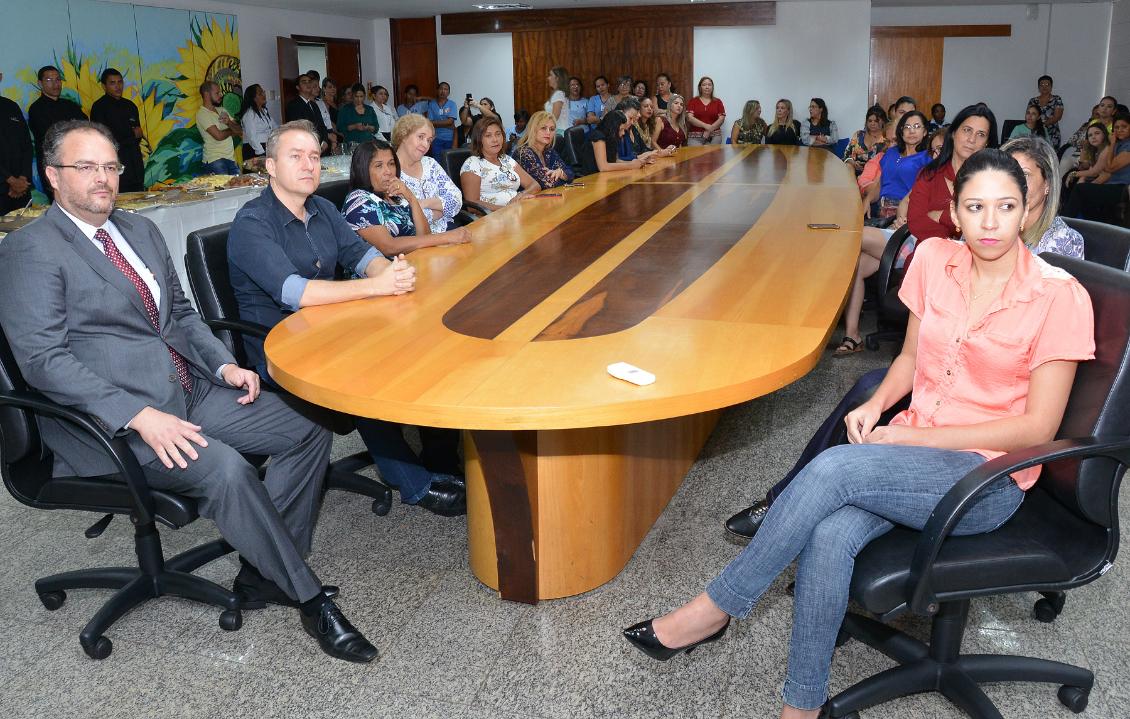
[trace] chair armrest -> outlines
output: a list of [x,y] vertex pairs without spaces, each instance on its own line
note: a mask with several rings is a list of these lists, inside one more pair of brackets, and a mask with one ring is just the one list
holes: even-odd
[[265,339],[270,329],[261,324],[249,322],[241,320],[225,319],[204,319],[206,325],[214,332],[218,330],[223,330],[234,331],[249,335],[261,339]]
[[136,520],[137,524],[153,523],[155,516],[155,509],[150,489],[138,460],[126,441],[129,430],[124,430],[112,436],[93,421],[89,415],[57,403],[37,392],[24,390],[0,393],[0,406],[13,406],[30,412],[38,416],[46,416],[65,421],[79,428],[96,440],[117,467],[118,471],[132,494],[137,515]]
[[1099,437],[1072,439],[1060,439],[1007,454],[986,462],[963,477],[945,494],[933,511],[923,529],[912,560],[908,583],[910,594],[909,609],[915,613],[928,616],[938,611],[938,602],[933,586],[933,566],[944,540],[949,536],[983,489],[994,481],[1019,470],[1070,458],[1106,457],[1130,467],[1130,437]]
[[472,214],[476,214],[481,217],[484,217],[493,211],[478,203],[467,200],[463,200],[462,208]]

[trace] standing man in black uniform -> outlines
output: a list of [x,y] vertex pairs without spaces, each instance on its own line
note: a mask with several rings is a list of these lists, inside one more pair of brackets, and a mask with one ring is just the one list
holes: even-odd
[[118,145],[119,161],[126,167],[120,178],[120,190],[124,192],[136,192],[144,189],[144,167],[140,145],[142,134],[138,108],[133,102],[123,97],[124,79],[121,73],[114,68],[106,68],[99,79],[105,90],[105,95],[94,102],[91,108],[91,120],[105,125],[111,132]]
[[[8,98],[0,97],[0,215],[24,206],[29,202],[32,185],[32,167],[33,149],[28,127],[19,105]],[[0,73],[1,81],[4,73]]]
[[60,71],[55,66],[45,66],[39,69],[37,76],[42,95],[28,107],[28,121],[35,143],[37,165],[43,191],[49,198],[53,198],[53,191],[45,171],[43,156],[43,144],[48,130],[56,123],[67,120],[87,120],[80,106],[69,100],[61,97],[62,79]]

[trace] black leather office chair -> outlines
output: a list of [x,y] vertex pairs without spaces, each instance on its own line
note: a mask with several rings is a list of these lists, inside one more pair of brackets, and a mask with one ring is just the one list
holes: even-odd
[[[188,235],[185,261],[190,285],[203,319],[233,354],[241,366],[248,366],[243,344],[243,334],[265,339],[268,331],[266,327],[239,319],[238,306],[231,284],[226,250],[230,222],[192,232]],[[391,489],[382,483],[357,474],[356,471],[373,463],[368,452],[359,452],[329,464],[325,488],[346,491],[372,498],[372,511],[379,516],[387,514],[391,507]],[[341,435],[353,432],[352,422],[346,417],[335,414],[334,431]],[[257,465],[262,464],[266,458],[248,456],[248,460]]]
[[350,190],[350,185],[349,180],[343,179],[320,184],[313,194],[324,198],[332,202],[339,211],[341,210],[345,200]]
[[[136,567],[100,567],[60,573],[37,580],[34,587],[43,605],[54,612],[64,604],[67,590],[83,588],[113,589],[118,590],[87,623],[78,637],[85,654],[94,659],[104,659],[112,653],[112,641],[103,634],[122,616],[148,600],[163,596],[176,596],[222,607],[219,623],[224,630],[235,631],[243,624],[238,595],[208,580],[190,573],[233,550],[223,539],[209,542],[165,560],[156,522],[178,529],[198,518],[196,501],[182,495],[150,488],[123,432],[111,437],[86,414],[58,404],[27,387],[4,335],[0,332],[0,473],[9,492],[20,502],[34,508],[82,510],[106,515],[84,532],[89,540],[99,537],[116,514],[128,515],[134,526],[134,542],[138,563]],[[52,477],[54,455],[41,443],[36,422],[37,415],[68,422],[95,439],[118,468],[116,474],[95,477]]]
[[586,143],[587,126],[582,125],[568,128],[563,135],[566,141],[568,155],[562,155],[576,175],[579,176],[583,174],[583,150]]
[[563,133],[555,135],[554,145],[554,149],[558,155],[564,157],[564,148],[567,141]]
[[1063,218],[1066,224],[1080,233],[1084,240],[1084,256],[1086,260],[1130,272],[1130,229],[1095,221],[1072,218]]
[[1007,119],[1003,121],[1000,134],[999,134],[1001,145],[1009,139],[1014,128],[1020,125],[1025,124],[1023,119],[1019,120],[1011,119]]
[[[1027,591],[1062,592],[1091,582],[1110,569],[1119,545],[1117,501],[1120,480],[1130,461],[1130,303],[1130,274],[1109,267],[1056,255],[1043,258],[1076,276],[1090,294],[1095,312],[1096,360],[1080,363],[1065,414],[1055,441],[1002,456],[968,474],[941,500],[921,533],[899,527],[866,546],[855,561],[850,597],[869,614],[885,621],[910,612],[933,618],[930,642],[924,644],[869,617],[847,614],[839,640],[858,639],[896,660],[900,665],[862,681],[833,697],[825,707],[830,718],[857,717],[860,709],[914,693],[937,691],[973,717],[1000,719],[1001,714],[977,685],[984,682],[1023,681],[1060,684],[1058,700],[1077,714],[1085,709],[1093,682],[1092,671],[1062,663],[1029,657],[959,654],[971,598]],[[1043,473],[1014,516],[1000,528],[987,534],[962,537],[948,536],[984,486],[1012,471],[1043,463]]]
[[904,335],[908,316],[908,310],[899,298],[898,293],[905,270],[896,268],[896,262],[900,249],[910,239],[909,228],[905,225],[893,233],[886,244],[879,267],[874,276],[877,293],[876,309],[878,314],[877,330],[865,336],[865,346],[871,350],[878,350],[881,341],[900,341]]
[[[471,155],[470,148],[458,147],[445,151],[443,158],[443,168],[458,188],[462,191],[461,170],[464,163]],[[461,210],[454,219],[455,225],[464,226],[479,218],[490,214],[491,210],[476,202],[472,202],[464,199]]]

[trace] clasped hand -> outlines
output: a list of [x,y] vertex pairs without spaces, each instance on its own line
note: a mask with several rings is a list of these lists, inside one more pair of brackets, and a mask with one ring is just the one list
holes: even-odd
[[877,404],[869,401],[848,413],[845,418],[848,441],[853,444],[911,444],[911,434],[914,429],[903,425],[887,425],[876,427],[882,413],[882,408]]
[[416,275],[416,269],[407,262],[402,253],[390,261],[380,273],[374,278],[377,284],[378,290],[377,294],[386,295],[402,295],[414,290]]

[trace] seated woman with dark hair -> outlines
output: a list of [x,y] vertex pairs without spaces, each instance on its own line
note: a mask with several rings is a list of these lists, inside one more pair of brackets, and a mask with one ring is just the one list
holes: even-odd
[[911,111],[902,116],[896,129],[896,144],[885,151],[880,160],[880,174],[878,180],[869,186],[864,198],[865,216],[892,217],[896,215],[898,205],[909,192],[918,175],[919,170],[928,163],[926,126],[928,122],[924,114],[918,111]]
[[1118,225],[1115,209],[1126,195],[1130,179],[1130,115],[1118,115],[1113,119],[1112,147],[1107,150],[1107,158],[1103,165],[1101,174],[1090,183],[1077,183],[1065,204],[1063,215],[1070,217],[1078,217]]
[[1069,187],[1077,182],[1089,182],[1100,175],[1106,162],[1109,158],[1111,145],[1108,132],[1102,124],[1093,124],[1086,128],[1085,140],[1074,169],[1064,177],[1065,186]]
[[461,168],[460,177],[464,200],[481,204],[490,209],[498,209],[527,194],[539,191],[542,187],[512,158],[503,152],[505,141],[502,123],[496,117],[485,117],[476,124],[472,132],[471,153]]
[[[583,149],[581,162],[584,174],[638,169],[648,164],[648,160],[636,157],[627,133],[636,119],[636,111],[632,110],[625,112],[618,110],[611,110],[601,121],[597,128],[591,131]],[[649,159],[654,162],[654,155]]]
[[815,97],[810,100],[809,110],[810,118],[801,123],[801,144],[812,147],[829,148],[838,141],[838,130],[835,122],[829,119],[827,106],[823,98]]
[[763,144],[790,145],[800,145],[801,129],[800,123],[793,118],[793,107],[791,101],[787,99],[781,99],[776,102],[773,122],[768,126],[763,140]]
[[341,107],[338,111],[338,117],[337,126],[347,142],[363,142],[374,139],[374,135],[378,131],[379,123],[375,110],[365,102],[366,98],[365,87],[359,83],[352,85],[352,104]]
[[958,238],[961,234],[953,222],[949,207],[952,200],[953,181],[964,162],[976,152],[997,145],[997,125],[994,113],[983,102],[963,108],[949,126],[941,151],[922,170],[911,189],[906,217],[910,233],[919,240],[934,237]]
[[646,96],[639,101],[638,118],[629,131],[629,135],[635,155],[645,161],[653,154],[657,157],[667,157],[673,155],[676,148],[672,146],[660,146],[655,143],[653,138],[658,132],[660,121],[654,106],[654,100],[650,97]]
[[857,177],[862,172],[867,162],[887,149],[887,140],[884,130],[887,120],[887,115],[880,106],[876,105],[868,109],[864,128],[852,136],[845,150],[843,160],[853,168]]
[[579,77],[573,76],[569,78],[567,97],[568,115],[571,128],[572,127],[586,124],[588,99],[582,95],[583,89],[583,85]]
[[472,131],[479,120],[486,117],[493,117],[502,121],[491,98],[483,97],[477,103],[471,98],[465,98],[464,104],[459,111],[460,124],[458,134],[458,146],[462,147],[470,144]]
[[1028,105],[1025,112],[1024,123],[1016,126],[1012,129],[1008,140],[1026,137],[1036,137],[1047,140],[1047,133],[1040,115],[1040,111],[1038,107],[1034,105]]
[[556,137],[556,121],[550,113],[543,111],[537,111],[531,116],[524,131],[518,140],[513,154],[520,167],[538,183],[542,189],[546,189],[566,184],[574,178],[573,170],[567,165],[554,148]]
[[[663,661],[723,637],[733,618],[747,619],[778,576],[796,560],[796,586],[780,719],[816,719],[827,699],[836,640],[847,608],[855,556],[871,542],[899,526],[922,530],[938,503],[961,478],[999,456],[1052,440],[1061,424],[1079,363],[1095,358],[1094,315],[1089,295],[1076,279],[1027,252],[1019,235],[1025,222],[1026,179],[1016,161],[998,150],[984,150],[969,160],[955,180],[953,214],[966,231],[964,244],[936,238],[923,242],[899,292],[910,313],[904,346],[873,395],[845,417],[848,444],[829,447],[806,464],[770,507],[753,539],[696,598],[666,614],[624,629],[624,639],[652,659]],[[957,536],[991,532],[1010,519],[1040,476],[1038,465],[1008,474],[987,486],[953,530]],[[910,407],[880,427],[881,415],[910,393]]]
[[662,148],[676,148],[686,146],[688,141],[685,109],[686,105],[685,99],[679,94],[671,93],[665,114],[658,114],[658,122],[653,129],[653,145]]
[[389,143],[378,139],[362,143],[354,152],[351,159],[350,176],[351,191],[343,203],[342,214],[357,234],[387,257],[392,258],[426,247],[470,242],[469,230],[462,227],[440,233],[432,233],[419,200],[400,178],[400,162]]

